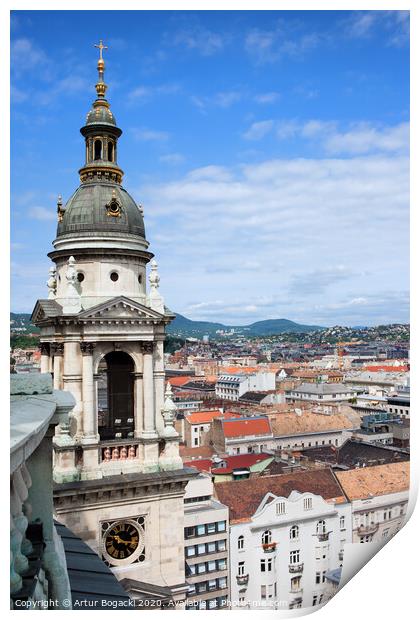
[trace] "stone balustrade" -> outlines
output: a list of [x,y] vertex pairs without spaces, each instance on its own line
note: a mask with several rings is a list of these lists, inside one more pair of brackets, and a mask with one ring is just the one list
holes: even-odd
[[101,450],[101,461],[104,463],[109,463],[113,461],[120,461],[133,460],[139,458],[139,445],[142,441],[130,440],[124,441],[120,441],[116,442],[112,441],[108,442],[101,442],[100,452]]
[[51,374],[32,373],[25,375],[11,375],[11,430],[10,453],[10,580],[11,605],[13,609],[38,609],[59,608],[68,609],[71,596],[66,563],[60,540],[56,533],[53,520],[52,469],[52,439],[56,426],[68,424],[68,415],[75,402],[70,394],[53,390]]

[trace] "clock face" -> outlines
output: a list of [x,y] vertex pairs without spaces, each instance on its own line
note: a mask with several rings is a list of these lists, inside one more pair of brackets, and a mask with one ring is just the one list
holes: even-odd
[[120,521],[112,524],[105,533],[103,540],[105,553],[112,562],[126,560],[135,555],[139,548],[141,541],[141,535],[140,531],[132,521]]

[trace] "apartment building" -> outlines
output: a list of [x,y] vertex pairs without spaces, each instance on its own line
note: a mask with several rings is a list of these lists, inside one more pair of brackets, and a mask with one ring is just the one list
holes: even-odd
[[210,477],[202,474],[187,484],[184,500],[185,569],[186,580],[189,585],[186,604],[186,609],[210,610],[226,608],[229,597],[229,553],[228,530],[228,507],[213,498],[213,485]]
[[257,391],[264,391],[275,390],[275,381],[276,373],[273,371],[260,371],[252,373],[246,372],[228,373],[222,374],[218,377],[215,388],[216,397],[227,400],[236,401],[243,395],[248,392]]
[[330,468],[257,478],[236,482],[219,483],[216,487],[217,498],[229,507],[230,519],[230,581],[232,605],[248,609],[262,608],[289,609],[315,606],[323,602],[327,586],[326,574],[342,565],[346,545],[351,541],[351,507]]
[[335,473],[339,482],[352,506],[352,540],[356,543],[379,542],[391,537],[401,529],[406,517],[409,492],[410,462],[406,461],[349,470]]

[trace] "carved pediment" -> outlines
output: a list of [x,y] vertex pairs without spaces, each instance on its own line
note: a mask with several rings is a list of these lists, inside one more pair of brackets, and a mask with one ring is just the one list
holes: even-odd
[[45,299],[47,300],[37,300],[37,301],[31,316],[31,322],[36,325],[49,319],[54,319],[54,318],[62,315],[62,306],[54,300]]
[[159,321],[164,319],[164,315],[146,306],[122,296],[100,304],[83,311],[77,315],[77,319],[96,320],[126,320],[128,321],[133,320],[137,321],[142,320],[146,320]]

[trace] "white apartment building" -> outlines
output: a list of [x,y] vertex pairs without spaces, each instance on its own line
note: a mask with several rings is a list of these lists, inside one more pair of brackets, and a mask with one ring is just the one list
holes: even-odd
[[295,401],[302,401],[313,402],[322,404],[331,403],[343,402],[355,397],[356,393],[352,388],[342,384],[332,383],[311,383],[304,383],[293,389],[286,391],[286,401],[294,402]]
[[379,542],[391,537],[401,529],[406,517],[409,492],[409,480],[410,462],[398,462],[375,466],[356,469],[335,473],[347,497],[352,503],[352,540],[356,543]]
[[215,397],[227,400],[236,401],[246,392],[275,390],[276,387],[275,382],[276,373],[273,371],[260,371],[253,374],[249,373],[221,374],[218,378],[215,388]]
[[327,586],[326,574],[342,565],[345,545],[351,541],[351,507],[330,469],[314,470],[218,484],[216,492],[219,499],[229,506],[230,516],[230,578],[232,608],[239,607],[249,609],[261,608],[290,609],[315,606],[323,602]]
[[213,498],[213,484],[209,475],[201,474],[196,478],[190,481],[187,485],[184,500],[185,567],[186,575],[186,580],[189,585],[186,604],[186,609],[193,610],[209,610],[226,608],[229,596],[229,552],[228,529],[228,508]]

